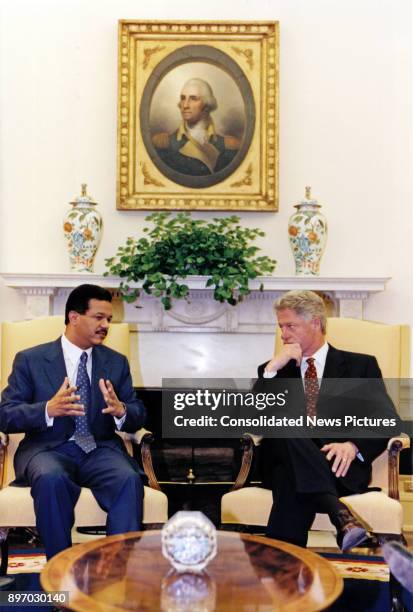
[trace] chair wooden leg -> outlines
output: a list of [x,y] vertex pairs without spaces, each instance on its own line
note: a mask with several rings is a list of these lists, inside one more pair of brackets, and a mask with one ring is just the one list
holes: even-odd
[[0,544],[1,553],[0,574],[0,590],[8,589],[10,585],[14,582],[14,578],[6,575],[7,574],[8,560],[8,551],[9,547],[8,542],[8,530],[3,530],[2,536],[5,537]]
[[8,537],[6,537],[6,539],[2,541],[0,545],[1,551],[0,575],[0,576],[4,576],[7,574],[8,562],[8,554],[9,550]]

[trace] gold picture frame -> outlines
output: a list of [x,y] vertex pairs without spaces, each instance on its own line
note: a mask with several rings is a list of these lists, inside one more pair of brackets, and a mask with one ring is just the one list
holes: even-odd
[[[256,211],[270,212],[278,210],[278,151],[279,31],[278,22],[229,22],[149,21],[119,20],[118,98],[117,209],[122,210],[190,210]],[[204,127],[208,126],[208,140],[197,140],[196,124],[189,121],[185,100],[191,98],[191,87],[203,88],[202,101],[209,100],[203,107]]]

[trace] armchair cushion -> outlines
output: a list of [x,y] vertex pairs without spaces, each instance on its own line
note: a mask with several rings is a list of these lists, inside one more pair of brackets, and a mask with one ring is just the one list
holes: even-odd
[[[403,521],[403,514],[401,504],[396,500],[390,498],[383,492],[373,492],[348,496],[340,498],[374,533],[384,533],[401,534]],[[241,524],[255,526],[266,526],[272,506],[272,492],[267,489],[256,487],[246,487],[237,491],[229,492],[222,497],[221,506],[221,523],[226,524]],[[335,529],[326,514],[317,514],[312,526],[312,530],[325,530],[334,531]]]
[[[33,503],[29,487],[22,487],[8,486],[0,491],[0,527],[32,527],[36,525]],[[75,527],[94,526],[104,526],[106,522],[106,514],[98,505],[89,489],[82,488],[80,496],[75,508]],[[144,486],[144,504],[143,523],[165,523],[168,517],[168,502],[165,493]]]
[[[401,534],[403,523],[403,510],[398,498],[397,478],[398,452],[403,448],[410,448],[410,439],[406,436],[389,439],[386,450],[373,461],[372,468],[372,486],[382,488],[382,491],[370,491],[366,493],[346,496],[340,499],[363,521],[370,531],[379,534]],[[254,486],[242,488],[249,468],[246,464],[241,467],[240,473],[244,470],[244,477],[237,486],[242,487],[224,494],[221,501],[221,524],[236,524],[250,526],[266,526],[272,506],[272,492],[268,489]],[[327,514],[317,514],[312,526],[312,530],[335,530]],[[249,435],[246,439],[249,448],[253,450],[256,445]],[[253,457],[247,453],[244,459],[250,466]],[[394,482],[389,487],[389,480]]]
[[[354,515],[360,518],[363,523],[369,530],[377,534],[384,533],[399,534],[402,532],[403,520],[403,511],[400,502],[387,496],[383,491],[370,491],[370,492],[342,497],[341,501],[347,505]],[[318,513],[311,529],[320,530],[335,530],[327,515]]]
[[223,495],[221,502],[221,524],[238,524],[256,526],[266,526],[272,505],[272,493],[269,489],[265,489],[260,487],[245,487],[235,491],[231,491]]

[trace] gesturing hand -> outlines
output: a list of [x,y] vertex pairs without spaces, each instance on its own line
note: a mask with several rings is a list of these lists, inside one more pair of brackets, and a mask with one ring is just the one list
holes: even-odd
[[119,418],[123,417],[126,411],[123,403],[119,401],[110,380],[99,379],[99,386],[102,393],[107,406],[102,411],[102,413],[114,415],[112,416]]
[[352,461],[355,459],[358,451],[357,447],[351,442],[349,442],[337,443],[339,442],[326,444],[321,448],[321,451],[326,452],[326,459],[329,460],[335,457],[332,467],[332,472],[335,473],[336,477],[345,476],[347,473]]
[[64,382],[57,392],[47,403],[47,413],[49,417],[76,416],[83,416],[85,413],[83,405],[78,403],[80,399],[80,395],[73,395],[78,388],[70,386],[68,378],[65,377]]

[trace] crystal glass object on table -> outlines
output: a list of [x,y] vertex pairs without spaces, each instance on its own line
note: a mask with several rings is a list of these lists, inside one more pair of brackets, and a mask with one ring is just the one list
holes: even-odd
[[216,556],[217,550],[217,542],[216,529],[212,522],[201,512],[195,511],[179,511],[165,524],[162,530],[162,553],[164,556],[178,572],[201,572],[212,559]]

